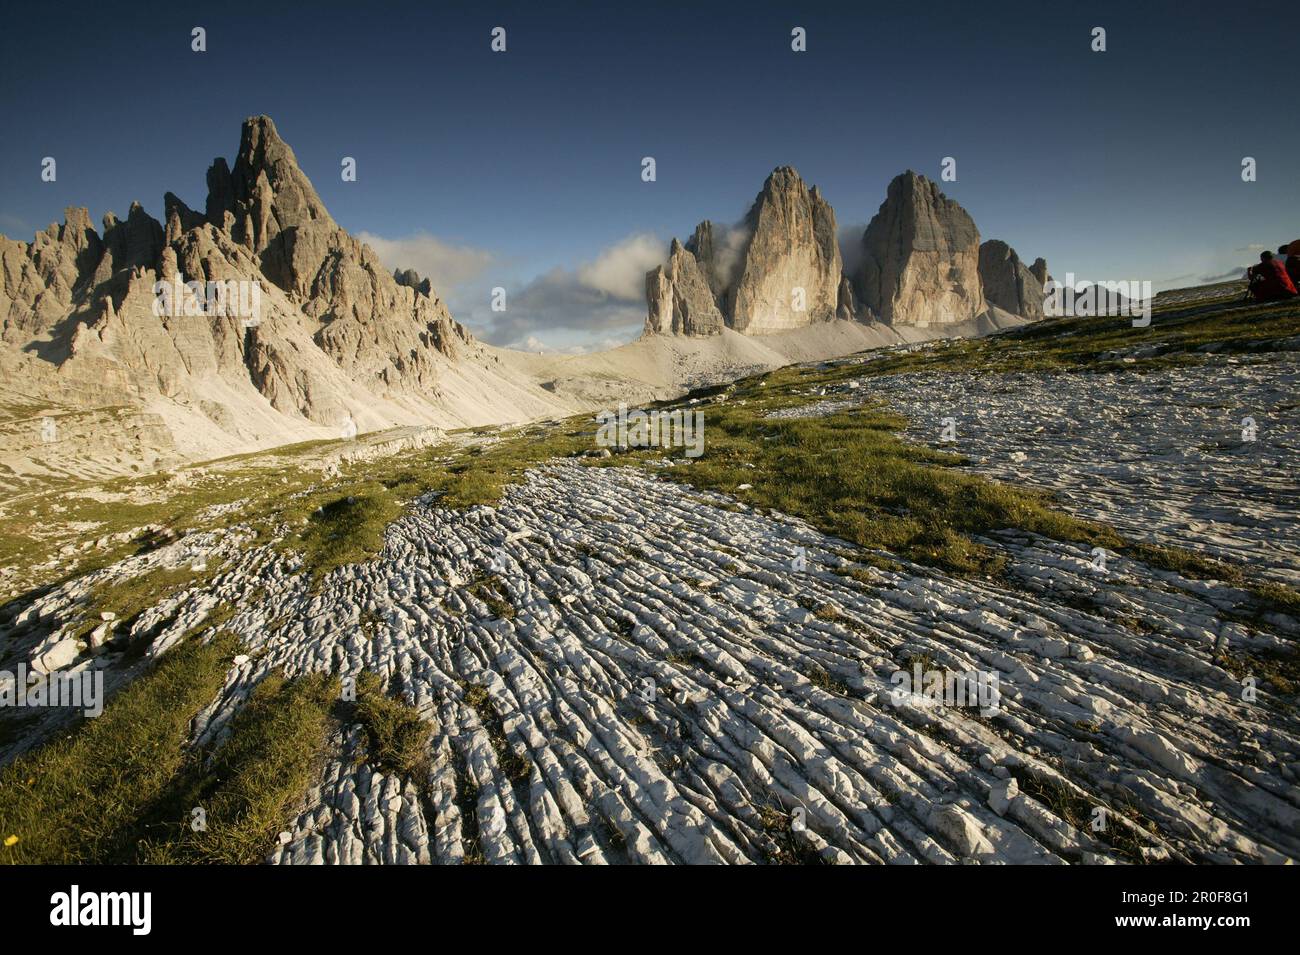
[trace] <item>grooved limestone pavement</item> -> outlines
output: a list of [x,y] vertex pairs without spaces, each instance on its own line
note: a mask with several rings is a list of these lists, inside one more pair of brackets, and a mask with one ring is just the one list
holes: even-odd
[[[943,417],[955,418],[958,441],[944,446],[970,457],[976,470],[998,479],[1053,490],[1071,513],[1108,523],[1129,537],[1188,548],[1248,565],[1252,572],[1300,585],[1300,525],[1296,504],[1300,497],[1300,420],[1295,403],[1300,387],[1300,364],[1294,351],[1245,358],[1213,356],[1206,364],[1145,373],[1047,374],[919,373],[873,378],[867,390],[910,419],[909,436],[937,445]],[[1255,423],[1251,433],[1242,424],[1247,417]]]
[[[31,603],[12,624],[31,664],[60,647],[90,586],[204,556],[229,561],[212,581],[145,611],[129,634],[162,654],[223,604],[237,610],[229,625],[247,642],[220,695],[195,724],[196,744],[219,743],[248,692],[269,670],[375,672],[435,725],[427,778],[402,780],[362,761],[356,728],[342,732],[273,862],[743,862],[816,855],[828,861],[1283,861],[1300,851],[1300,720],[1267,684],[1247,703],[1238,678],[1214,663],[1216,642],[1246,661],[1293,647],[1298,623],[1274,613],[1264,629],[1249,621],[1247,593],[1220,583],[1192,580],[1112,556],[1101,574],[1082,548],[1007,529],[980,541],[1008,557],[998,582],[962,580],[890,557],[885,570],[848,562],[850,548],[800,522],[689,488],[689,463],[647,472],[562,463],[535,470],[496,507],[454,511],[426,499],[390,527],[379,559],[332,572],[314,592],[289,559],[241,532],[195,535],[58,587]],[[958,448],[983,472],[1057,490],[1069,508],[1126,530],[1244,560],[1261,574],[1295,579],[1296,356],[1275,354],[1139,375],[911,374],[861,379],[827,390],[798,413],[826,413],[879,397],[912,418],[915,438],[936,442],[940,417],[957,418]],[[1002,693],[999,712],[890,704],[891,675],[920,658],[936,670],[996,672]],[[134,672],[111,655],[69,662],[107,667],[110,687]],[[1256,442],[1241,441],[1240,418],[1249,412],[1259,423]],[[1105,831],[1091,829],[1095,809],[1107,809]]]
[[[718,510],[725,499],[636,471],[561,464],[536,470],[496,508],[449,511],[427,502],[393,525],[380,560],[333,573],[314,596],[286,567],[257,563],[264,599],[233,618],[252,658],[233,670],[227,689],[200,722],[198,740],[215,740],[258,676],[271,668],[373,670],[436,723],[430,774],[422,788],[352,763],[343,739],[274,861],[737,862],[773,859],[786,838],[829,861],[1106,861],[1132,858],[1279,861],[1300,849],[1296,786],[1300,725],[1265,691],[1247,705],[1234,678],[1209,661],[1214,637],[1227,630],[1236,649],[1280,642],[1221,617],[1241,593],[1119,560],[1101,577],[1076,548],[1012,531],[984,541],[1010,557],[1007,586],[960,580],[917,566],[847,576],[842,544],[790,518]],[[889,675],[919,654],[950,670],[994,669],[1002,680],[1000,713],[889,704]],[[513,616],[471,584],[490,576]],[[1087,825],[1094,806],[1110,807],[1106,833]],[[808,828],[791,833],[790,810],[802,806]],[[791,569],[802,546],[808,569]]]

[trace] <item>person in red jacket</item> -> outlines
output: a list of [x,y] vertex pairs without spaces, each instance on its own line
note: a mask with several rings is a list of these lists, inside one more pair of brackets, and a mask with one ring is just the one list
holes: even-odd
[[1297,296],[1297,287],[1280,262],[1275,260],[1272,252],[1266,250],[1260,254],[1261,263],[1248,269],[1249,286],[1256,302],[1266,302],[1286,300]]
[[1300,248],[1296,248],[1297,243],[1292,243],[1290,248],[1294,249],[1288,255],[1285,261],[1285,271],[1298,292],[1300,292]]

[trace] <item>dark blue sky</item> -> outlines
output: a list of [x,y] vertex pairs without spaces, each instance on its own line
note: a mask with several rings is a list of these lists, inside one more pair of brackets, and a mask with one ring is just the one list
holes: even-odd
[[[864,224],[878,208],[890,177],[909,167],[937,179],[942,156],[956,156],[959,180],[941,186],[971,212],[983,236],[1006,239],[1028,260],[1043,254],[1056,274],[1188,284],[1256,258],[1252,245],[1276,246],[1300,235],[1300,115],[1294,89],[1300,22],[1279,3],[926,4],[895,11],[865,3],[623,4],[403,4],[326,2],[285,13],[288,4],[24,4],[7,7],[0,44],[0,82],[6,133],[0,141],[0,233],[25,240],[73,204],[122,215],[135,198],[160,217],[165,189],[202,208],[205,170],[215,155],[233,158],[243,117],[270,114],[337,220],[349,230],[382,238],[380,253],[432,271],[457,314],[493,340],[569,345],[624,338],[639,318],[628,289],[647,247],[688,234],[698,220],[737,221],[774,165],[792,164],[830,199],[841,225]],[[485,288],[511,289],[511,320],[489,328]],[[489,31],[499,24],[508,30],[508,53],[491,53]],[[642,183],[639,160],[648,154],[658,161],[658,182]],[[208,53],[190,51],[190,28],[207,28]],[[342,156],[357,157],[358,182],[340,181]],[[56,184],[38,178],[44,155],[59,160]],[[1242,156],[1258,159],[1258,182],[1240,181]],[[808,30],[808,53],[789,50],[794,25]],[[1089,50],[1093,26],[1107,28],[1107,53]]]

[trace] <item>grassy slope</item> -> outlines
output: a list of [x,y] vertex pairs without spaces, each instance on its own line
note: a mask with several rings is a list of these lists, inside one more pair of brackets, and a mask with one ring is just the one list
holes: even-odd
[[[1196,364],[1205,358],[1198,348],[1218,343],[1222,352],[1239,352],[1268,347],[1268,343],[1300,334],[1300,305],[1284,303],[1258,306],[1242,302],[1235,291],[1216,299],[1183,306],[1155,306],[1151,325],[1136,329],[1128,318],[1072,318],[1045,320],[989,338],[966,340],[940,349],[901,355],[873,363],[866,373],[879,375],[922,370],[957,370],[995,373],[1022,370],[1080,372],[1109,371],[1119,369],[1140,371],[1172,363]],[[1168,346],[1160,354],[1128,364],[1107,354],[1145,346]]]
[[[1206,355],[1194,350],[1213,341],[1224,351],[1267,350],[1272,342],[1300,334],[1300,306],[1243,306],[1234,293],[1214,303],[1158,311],[1150,328],[1133,328],[1128,319],[1068,319],[1037,323],[1006,334],[903,353],[860,364],[827,363],[816,367],[791,367],[736,384],[727,402],[707,406],[708,453],[678,477],[694,485],[736,494],[748,503],[774,508],[806,518],[820,528],[866,547],[885,549],[959,573],[988,572],[998,569],[968,536],[1011,526],[1087,546],[1102,546],[1189,576],[1224,580],[1253,591],[1265,608],[1300,614],[1300,595],[1281,585],[1255,581],[1244,569],[1181,549],[1128,541],[1106,525],[1074,518],[1054,508],[1051,496],[951,469],[963,458],[902,440],[897,433],[905,423],[881,408],[856,409],[813,419],[765,419],[769,411],[805,404],[814,389],[859,378],[916,371],[1074,371],[1086,374],[1118,368],[1139,372],[1171,362],[1202,363]],[[1161,354],[1126,364],[1109,354],[1157,343]],[[747,482],[755,487],[742,493],[736,489]]]
[[[86,721],[68,737],[48,744],[0,771],[0,863],[256,863],[265,857],[317,773],[331,730],[340,723],[358,723],[365,732],[367,760],[382,769],[424,783],[432,726],[407,704],[383,695],[376,676],[363,674],[354,704],[342,703],[338,680],[322,673],[287,680],[279,671],[266,675],[234,718],[228,738],[216,751],[187,749],[191,721],[220,691],[238,642],[226,632],[205,643],[194,635],[114,698],[101,717]],[[203,826],[195,826],[195,809],[202,809]]]
[[80,730],[24,756],[0,771],[0,842],[18,841],[0,850],[0,861],[19,863],[74,863],[110,860],[130,850],[140,835],[139,821],[162,796],[185,762],[184,747],[193,717],[214,698],[222,685],[237,642],[231,636],[221,635],[206,644],[192,638],[116,696],[100,717],[82,722]]
[[[1072,517],[1057,509],[1049,495],[955,469],[964,459],[904,440],[898,433],[906,422],[882,408],[857,409],[812,419],[766,419],[768,411],[805,404],[814,388],[862,377],[918,370],[1074,370],[1086,373],[1118,367],[1137,372],[1172,361],[1205,361],[1197,347],[1216,341],[1226,350],[1251,350],[1300,333],[1300,306],[1241,307],[1234,294],[1214,303],[1158,311],[1150,328],[1135,329],[1127,319],[1067,319],[1035,324],[1008,334],[896,355],[865,363],[791,367],[659,405],[683,408],[691,396],[706,402],[706,455],[674,473],[674,479],[735,495],[747,503],[804,517],[823,530],[870,549],[884,549],[958,573],[996,573],[998,562],[970,539],[1004,527],[1017,527],[1087,547],[1101,546],[1189,576],[1220,579],[1252,589],[1266,606],[1300,613],[1300,598],[1285,586],[1253,582],[1245,570],[1184,550],[1128,541],[1109,527]],[[303,548],[307,566],[318,572],[375,554],[382,545],[384,528],[412,498],[433,491],[447,507],[494,503],[506,485],[519,481],[528,467],[594,448],[594,422],[585,416],[555,425],[520,429],[489,445],[467,448],[448,457],[442,450],[421,452],[399,462],[371,462],[302,498],[286,516],[308,524],[288,546]],[[1158,343],[1162,354],[1124,365],[1106,353]],[[662,454],[652,451],[581,461],[597,466],[631,463]],[[710,401],[726,390],[726,401]]]
[[[232,722],[230,738],[217,751],[209,766],[204,766],[203,754],[195,754],[171,785],[171,790],[143,827],[149,838],[125,860],[155,863],[211,863],[244,864],[262,861],[292,810],[312,782],[326,743],[339,682],[322,673],[287,681],[281,673],[273,673],[262,680]],[[195,807],[205,811],[204,826],[196,828],[193,823]]]

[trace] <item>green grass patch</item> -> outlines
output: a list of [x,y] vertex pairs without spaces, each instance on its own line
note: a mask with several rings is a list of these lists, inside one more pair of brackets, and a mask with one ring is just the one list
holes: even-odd
[[302,554],[304,571],[318,578],[338,567],[370,559],[382,550],[385,528],[400,516],[407,498],[403,488],[390,488],[376,482],[364,482],[348,486],[347,493],[339,494],[332,489],[323,492],[324,501],[317,496],[311,496],[286,509],[283,515],[290,523],[304,525],[282,545]]
[[471,582],[465,586],[464,591],[486,604],[492,614],[496,617],[504,619],[513,619],[516,615],[516,609],[503,595],[507,592],[504,586],[496,575],[489,575]]
[[[231,634],[219,633],[209,642],[187,639],[109,701],[103,713],[66,738],[57,739],[0,770],[0,861],[29,864],[67,864],[105,862],[129,852],[140,836],[138,822],[165,791],[186,760],[185,746],[192,718],[214,698],[223,685],[238,642]],[[1,845],[15,835],[18,841],[7,848]]]
[[971,540],[971,536],[1014,526],[1064,540],[1092,541],[1102,537],[1114,548],[1122,542],[1117,535],[1054,510],[1049,495],[998,483],[954,469],[961,457],[905,441],[899,434],[906,421],[881,408],[856,409],[818,418],[768,419],[766,412],[801,404],[802,370],[791,369],[738,385],[731,401],[706,408],[706,454],[673,476],[696,487],[726,492],[759,509],[774,509],[807,519],[823,531],[868,549],[887,551],[961,574],[996,574],[1001,568],[1002,558]]
[[430,764],[430,741],[434,726],[421,717],[416,709],[384,694],[378,676],[367,672],[358,679],[354,717],[365,729],[367,741],[366,760],[388,772],[395,773],[422,786]]
[[[102,623],[102,613],[113,613],[117,622],[117,632],[124,633],[133,625],[140,614],[189,588],[205,586],[219,570],[213,562],[205,571],[196,571],[187,566],[172,568],[159,568],[124,580],[103,584],[93,589],[81,624],[76,635],[83,638]],[[136,641],[147,646],[147,640]]]
[[[443,471],[429,476],[428,490],[439,492],[438,503],[450,507],[466,507],[482,504],[496,504],[507,486],[522,482],[527,470],[550,459],[568,457],[594,448],[595,425],[589,417],[579,417],[568,422],[571,430],[555,427],[543,433],[506,438],[485,448],[473,456],[466,455]],[[591,427],[572,431],[572,425],[585,420]]]
[[[288,680],[278,671],[265,676],[232,720],[231,734],[205,767],[205,753],[192,753],[185,772],[153,816],[167,821],[146,826],[149,836],[132,860],[155,864],[205,863],[250,864],[261,862],[275,845],[275,836],[289,821],[294,807],[308,789],[323,754],[331,725],[330,713],[340,693],[337,679],[325,674],[311,674]],[[201,808],[205,814],[204,827],[195,829],[193,809]]]

